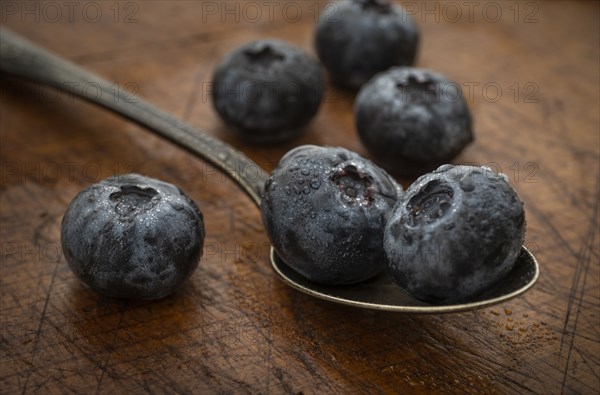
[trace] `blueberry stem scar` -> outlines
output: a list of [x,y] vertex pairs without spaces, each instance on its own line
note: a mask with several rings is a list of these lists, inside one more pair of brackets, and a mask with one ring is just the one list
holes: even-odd
[[258,64],[262,64],[266,65],[276,61],[280,61],[284,59],[283,55],[276,51],[269,45],[266,45],[261,48],[257,48],[249,49],[245,51],[245,55],[253,62]]
[[379,11],[377,12],[385,13],[389,13],[391,9],[391,5],[389,2],[380,0],[367,0],[362,3],[362,9],[364,10],[373,9]]

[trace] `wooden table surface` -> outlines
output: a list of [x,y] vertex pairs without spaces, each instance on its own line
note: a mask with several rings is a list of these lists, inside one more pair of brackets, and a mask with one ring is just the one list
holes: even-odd
[[[476,140],[455,162],[485,164],[505,173],[524,201],[527,215],[526,246],[536,254],[541,266],[540,280],[528,293],[501,305],[461,314],[407,315],[354,309],[314,299],[285,286],[271,271],[268,261],[268,243],[257,208],[231,181],[202,161],[121,118],[65,94],[4,75],[0,76],[1,190],[1,331],[0,376],[2,393],[509,393],[598,393],[600,387],[599,294],[599,2],[511,2],[406,2],[423,35],[417,65],[437,70],[461,84],[473,114]],[[134,90],[142,97],[242,150],[268,171],[288,149],[303,144],[341,145],[368,156],[356,135],[352,113],[353,93],[329,87],[321,111],[302,138],[276,147],[251,146],[239,141],[217,117],[210,104],[211,73],[220,58],[230,49],[249,40],[270,37],[285,39],[313,53],[312,41],[315,16],[331,9],[323,2],[160,1],[2,2],[2,25],[117,83],[116,89]],[[60,223],[67,206],[78,191],[103,178],[132,170],[177,184],[195,200],[204,212],[207,235],[203,257],[191,280],[176,294],[156,302],[129,302],[105,298],[85,289],[69,270],[60,249]]]

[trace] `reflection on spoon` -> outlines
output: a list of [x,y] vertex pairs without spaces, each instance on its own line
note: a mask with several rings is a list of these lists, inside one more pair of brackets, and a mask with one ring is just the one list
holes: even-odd
[[[221,141],[184,123],[176,118],[123,90],[114,91],[113,84],[71,63],[36,46],[6,29],[0,29],[0,71],[15,75],[60,89],[111,110],[129,119],[167,139],[214,165],[230,177],[259,205],[265,182],[269,176],[259,166],[242,153]],[[540,274],[536,259],[524,246],[514,268],[505,279],[469,303],[446,305],[430,305],[413,299],[396,286],[385,273],[363,283],[338,287],[318,285],[309,281],[289,268],[271,249],[271,264],[276,274],[288,285],[309,295],[341,304],[373,309],[412,313],[434,313],[464,311],[503,302],[524,292],[534,284]],[[85,87],[92,84],[99,89],[77,89],[72,87]],[[247,169],[257,169],[248,173]]]

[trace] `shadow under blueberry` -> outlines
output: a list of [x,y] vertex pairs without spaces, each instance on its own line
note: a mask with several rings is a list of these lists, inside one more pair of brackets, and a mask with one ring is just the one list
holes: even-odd
[[69,321],[73,331],[74,345],[81,351],[97,358],[108,353],[116,360],[131,358],[132,356],[145,357],[162,352],[170,347],[182,334],[186,328],[193,327],[200,316],[201,307],[192,299],[191,295],[198,295],[193,298],[201,298],[201,292],[190,281],[177,291],[161,299],[148,301],[139,301],[106,297],[92,291],[77,280],[77,284],[71,287],[65,298],[70,301],[67,312]]
[[[395,382],[402,382],[417,372],[430,371],[429,384],[443,379],[445,374],[451,374],[458,378],[464,373],[457,370],[463,361],[460,354],[477,355],[479,345],[470,341],[477,338],[477,332],[491,330],[480,318],[480,312],[427,315],[407,314],[361,309],[331,303],[313,298],[277,282],[273,287],[274,295],[282,300],[281,313],[278,318],[284,323],[272,322],[272,341],[275,347],[285,350],[289,348],[291,354],[303,362],[304,366],[298,364],[298,369],[318,365],[318,371],[310,373],[317,376],[320,372],[333,370],[350,382],[356,381],[366,386],[362,379],[369,371],[388,372],[391,386]],[[446,366],[431,370],[428,361],[439,359],[456,360],[456,364],[450,363]]]

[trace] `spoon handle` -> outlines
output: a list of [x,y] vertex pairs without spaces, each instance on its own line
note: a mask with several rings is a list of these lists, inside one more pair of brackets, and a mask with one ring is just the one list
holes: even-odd
[[[210,136],[204,132],[189,125],[143,100],[121,89],[115,89],[113,84],[78,66],[33,44],[7,29],[0,29],[0,71],[15,75],[62,90],[86,100],[104,107],[150,130],[205,160],[225,173],[232,179],[259,205],[268,175],[254,162],[241,152],[218,139]],[[83,87],[93,87],[93,89],[73,89]]]

